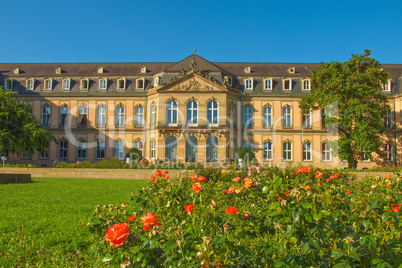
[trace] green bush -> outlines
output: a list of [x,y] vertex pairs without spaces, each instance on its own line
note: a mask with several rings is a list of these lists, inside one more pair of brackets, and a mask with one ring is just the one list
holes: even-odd
[[251,161],[255,159],[255,155],[253,151],[249,148],[248,147],[244,147],[239,151],[238,156],[238,158],[243,160],[243,164],[244,163],[247,161]]
[[137,148],[134,148],[134,147],[130,149],[129,150],[126,154],[126,158],[131,158],[132,161],[134,161],[142,159],[142,151]]

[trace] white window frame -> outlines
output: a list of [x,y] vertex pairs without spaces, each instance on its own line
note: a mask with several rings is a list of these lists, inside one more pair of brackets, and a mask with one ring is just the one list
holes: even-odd
[[302,146],[304,147],[302,149],[303,153],[303,161],[312,161],[312,146],[311,142],[304,142]]
[[311,88],[311,83],[310,79],[303,79],[302,82],[302,90],[309,91]]
[[391,80],[388,80],[387,83],[382,85],[382,87],[383,91],[388,92],[392,91],[391,90]]
[[125,159],[124,150],[124,142],[122,140],[118,140],[116,141],[115,142],[115,148],[114,157],[119,158],[117,159],[123,160]]
[[107,85],[108,81],[107,78],[100,78],[99,81],[99,90],[107,90]]
[[120,106],[116,107],[115,124],[116,127],[124,127],[125,125],[125,107],[123,106]]
[[77,147],[77,159],[86,159],[87,157],[87,142],[85,141],[79,141],[79,143]]
[[[87,127],[88,123],[88,109],[86,105],[85,104],[81,104],[78,109],[78,126],[81,127]],[[81,122],[84,117],[85,117],[85,123],[82,124]]]
[[27,79],[26,84],[27,91],[28,90],[33,91],[35,87],[35,80],[33,79]]
[[330,161],[332,160],[331,153],[331,149],[328,144],[327,142],[323,143],[322,144],[322,161]]
[[271,142],[264,142],[264,160],[273,160],[273,143]]
[[155,150],[156,152],[155,145],[155,140],[151,140],[150,143],[150,157],[151,159],[155,159]]
[[[172,100],[167,103],[166,110],[166,125],[171,126],[178,126],[178,105],[177,101]],[[170,103],[170,107],[169,105]],[[169,115],[170,113],[170,117]]]
[[385,119],[384,125],[386,129],[393,129],[393,111],[391,109],[387,109],[389,110],[386,110]]
[[[214,127],[218,126],[219,122],[219,105],[217,101],[209,101],[207,104],[207,118],[208,126],[210,126]],[[212,115],[211,116],[211,118],[208,118],[208,114]],[[211,107],[208,107],[210,103],[211,103]],[[214,104],[216,104],[216,107],[214,107]],[[216,114],[216,116],[213,115]],[[208,113],[209,112],[211,113]]]
[[253,79],[249,78],[247,79],[245,79],[245,90],[253,90]]
[[393,162],[394,160],[394,145],[390,144],[385,144],[385,159],[383,159],[387,162]]
[[263,80],[264,84],[264,90],[271,91],[272,91],[273,87],[273,79],[271,78],[267,78]]
[[133,146],[135,148],[136,148],[141,151],[141,155],[143,152],[143,142],[140,140],[136,140],[138,141],[134,141]]
[[311,119],[312,119],[311,111],[310,109],[309,113],[303,113],[302,116],[302,128],[304,129],[309,128],[307,129],[312,128],[312,123]]
[[267,106],[263,107],[263,127],[266,128],[272,128],[273,126],[273,117],[272,110],[273,110],[271,106]]
[[143,127],[144,123],[144,107],[142,106],[138,106],[136,107],[135,108],[135,112],[134,123],[135,127]]
[[[62,89],[65,90],[70,90],[71,81],[68,77],[67,79],[63,79],[62,82]],[[67,82],[67,86],[66,84]]]
[[59,143],[59,150],[58,154],[59,158],[67,159],[68,157],[68,141],[66,140],[61,140]]
[[[96,153],[95,158],[98,159],[104,159],[106,155],[106,143],[104,139],[99,138],[99,139],[96,140]],[[103,154],[103,158],[102,156]]]
[[44,82],[44,90],[49,91],[53,90],[52,89],[52,79],[45,79]]
[[[188,126],[193,127],[198,126],[198,103],[195,101],[191,101],[187,103],[187,122]],[[189,106],[190,104],[190,108]]]
[[[68,125],[67,122],[68,124],[69,108],[68,106],[63,106],[61,107],[60,108],[60,127],[64,127]],[[66,113],[64,112],[65,110],[66,112]]]
[[253,107],[247,106],[245,107],[243,107],[243,127],[246,128],[253,128],[254,124],[253,123],[254,118],[253,111]]
[[106,106],[104,105],[99,105],[97,108],[97,127],[106,127]]
[[[49,105],[46,105],[42,106],[42,119],[41,121],[42,125],[46,127],[50,127],[51,123],[51,106]],[[47,107],[49,110],[49,112],[47,112]],[[45,112],[46,110],[46,114]]]
[[[288,78],[287,79],[283,79],[283,90],[286,91],[292,91],[292,79]],[[287,89],[286,85],[286,82],[289,82],[289,86]]]
[[290,142],[284,142],[283,145],[283,160],[286,161],[292,161],[293,157],[291,156],[293,156],[292,149],[292,143]]
[[284,106],[283,108],[282,106],[282,124],[283,128],[292,128],[292,107],[288,106]]
[[156,106],[157,105],[153,104],[151,106],[151,117],[150,124],[151,126],[155,126],[156,124]]

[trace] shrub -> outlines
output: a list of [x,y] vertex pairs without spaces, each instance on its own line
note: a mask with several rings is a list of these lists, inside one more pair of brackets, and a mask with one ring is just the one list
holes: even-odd
[[140,149],[132,147],[134,148],[129,149],[129,150],[126,154],[126,158],[130,158],[133,162],[134,161],[142,159],[142,153]]
[[93,167],[103,169],[120,169],[129,168],[129,165],[124,161],[117,158],[111,158],[109,159],[103,159],[95,164],[94,163]]
[[243,160],[243,163],[246,163],[247,161],[251,161],[255,159],[255,157],[254,153],[251,149],[247,147],[243,147],[239,152],[238,154],[238,158]]

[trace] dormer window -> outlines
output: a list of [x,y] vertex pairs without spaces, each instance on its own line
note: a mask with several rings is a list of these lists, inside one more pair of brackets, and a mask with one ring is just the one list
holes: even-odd
[[103,73],[104,72],[103,67],[98,67],[97,70],[98,73]]
[[61,74],[61,68],[60,67],[56,67],[55,70],[56,75],[57,74]]
[[383,87],[383,91],[389,91],[387,92],[391,91],[391,80],[388,80],[387,83],[382,86]]
[[245,73],[251,73],[251,67],[246,67],[244,70]]
[[160,77],[159,79],[159,77],[155,77],[154,82],[154,86],[159,86]]
[[292,90],[292,79],[284,79],[283,82],[283,90]]
[[120,78],[118,79],[117,80],[117,89],[120,90],[125,90],[126,88],[126,78]]
[[267,78],[265,79],[264,80],[264,90],[272,90],[273,88],[273,82],[272,78]]
[[33,91],[34,89],[34,81],[35,83],[34,79],[28,79],[26,82],[26,86],[27,90],[29,90]]
[[103,78],[99,79],[99,90],[106,90],[107,88],[107,78]]
[[65,90],[70,90],[70,79],[68,78],[64,79],[62,81],[62,89]]
[[139,89],[144,89],[145,85],[145,80],[142,78],[140,78],[136,80],[136,88]]
[[232,86],[232,78],[229,76],[225,76],[223,82],[223,84],[228,86]]
[[14,75],[15,74],[19,74],[20,72],[19,68],[17,67],[16,66],[13,70]]
[[287,70],[288,73],[294,74],[295,72],[295,68],[293,67],[289,67]]
[[302,80],[302,89],[305,90],[310,90],[310,79],[306,79]]
[[252,90],[253,88],[253,79],[246,79],[245,82],[245,89],[248,90]]
[[11,79],[6,79],[5,82],[5,90],[12,90],[13,84],[13,80]]
[[89,78],[82,78],[80,81],[80,90],[85,90],[86,92],[89,88]]
[[147,72],[147,68],[144,66],[142,67],[141,68],[141,73],[146,73]]
[[51,91],[52,89],[52,79],[45,79],[44,82],[44,90]]

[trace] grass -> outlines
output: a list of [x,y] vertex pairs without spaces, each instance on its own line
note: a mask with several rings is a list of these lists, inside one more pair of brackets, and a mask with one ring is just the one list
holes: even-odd
[[74,179],[46,178],[35,178],[33,183],[21,184],[0,184],[0,267],[93,267],[95,256],[88,247],[91,241],[91,237],[85,224],[92,218],[96,204],[115,204],[128,203],[131,193],[146,184],[145,180]]

